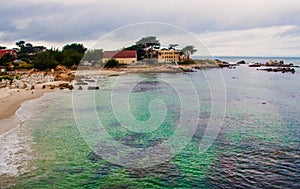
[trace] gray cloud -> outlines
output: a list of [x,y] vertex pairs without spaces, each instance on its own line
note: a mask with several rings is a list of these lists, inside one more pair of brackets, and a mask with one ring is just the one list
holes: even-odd
[[[139,22],[162,22],[177,25],[186,29],[194,33],[201,34],[228,31],[238,31],[249,30],[253,28],[264,28],[286,26],[290,25],[295,26],[300,26],[300,2],[297,0],[246,0],[242,1],[234,0],[223,0],[225,1],[213,0],[208,1],[200,0],[168,0],[164,1],[158,0],[147,1],[133,0],[112,0],[108,1],[86,0],[76,0],[68,2],[62,2],[58,0],[47,1],[33,0],[12,0],[2,2],[0,9],[0,43],[10,43],[22,39],[33,41],[44,41],[50,43],[61,43],[71,41],[81,41],[96,40],[104,34],[122,26]],[[300,35],[300,31],[295,27],[289,34],[280,34],[281,36],[286,35],[297,37]]]

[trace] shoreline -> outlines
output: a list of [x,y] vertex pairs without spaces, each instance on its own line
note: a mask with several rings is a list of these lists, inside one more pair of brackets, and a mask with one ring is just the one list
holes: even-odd
[[0,106],[1,106],[0,113],[0,136],[14,128],[18,126],[22,121],[16,114],[17,110],[21,108],[21,107],[24,102],[40,98],[45,94],[51,92],[56,91],[54,90],[38,88],[33,90],[19,89],[1,89]]

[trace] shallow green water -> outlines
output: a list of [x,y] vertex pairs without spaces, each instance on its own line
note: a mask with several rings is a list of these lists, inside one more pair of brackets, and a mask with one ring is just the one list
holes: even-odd
[[[211,147],[204,154],[198,150],[207,125],[211,107],[210,95],[206,81],[201,73],[196,73],[189,76],[194,79],[198,79],[197,88],[200,98],[201,120],[191,140],[183,150],[167,161],[155,166],[141,169],[126,167],[105,160],[101,155],[96,153],[94,146],[105,141],[97,126],[93,123],[93,112],[96,112],[106,131],[117,141],[127,146],[145,148],[159,144],[166,140],[174,134],[180,118],[180,99],[174,89],[161,80],[177,77],[186,77],[181,75],[167,74],[134,75],[122,76],[124,82],[123,86],[129,85],[137,77],[142,78],[144,82],[135,87],[128,98],[133,116],[140,121],[146,121],[150,119],[149,103],[154,99],[162,99],[167,108],[166,117],[158,129],[150,133],[136,133],[125,128],[119,123],[114,114],[111,105],[109,84],[114,78],[102,78],[99,82],[103,87],[100,91],[79,94],[75,100],[81,99],[80,106],[76,108],[76,113],[80,115],[90,135],[90,139],[82,138],[82,128],[78,128],[74,119],[72,101],[72,92],[59,92],[46,95],[43,99],[34,101],[24,106],[20,114],[27,114],[31,116],[22,126],[31,130],[25,135],[31,135],[33,139],[31,146],[34,159],[30,161],[28,166],[29,172],[14,178],[3,177],[7,183],[2,182],[0,186],[10,186],[14,188],[178,188],[255,188],[280,187],[297,188],[300,184],[299,138],[300,112],[298,104],[300,97],[300,88],[296,85],[299,81],[299,75],[283,75],[253,72],[244,67],[237,70],[223,70],[227,93],[227,106],[224,123],[218,136]],[[82,103],[89,100],[92,95],[94,99],[95,107]],[[157,114],[164,114],[163,109],[157,109]],[[184,107],[189,110],[194,110],[193,107]],[[207,72],[217,72],[217,70],[208,70]],[[190,93],[186,91],[188,98]],[[87,144],[89,140],[93,142]]]

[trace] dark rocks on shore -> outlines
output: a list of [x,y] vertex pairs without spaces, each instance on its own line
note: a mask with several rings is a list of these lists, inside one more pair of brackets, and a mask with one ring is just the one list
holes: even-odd
[[223,63],[222,63],[218,65],[220,66],[218,67],[223,68],[227,68],[232,69],[233,67],[233,69],[237,68],[235,67],[239,65],[235,64]]
[[115,77],[121,75],[119,74],[113,74],[109,75],[109,77]]
[[194,66],[193,69],[196,69],[201,70],[201,67],[199,66]]
[[195,70],[188,68],[184,68],[180,67],[181,71],[186,72],[197,72]]
[[89,82],[95,82],[95,80],[91,79],[87,79],[84,81]]
[[[288,64],[284,64],[284,61],[280,60],[282,61],[274,60],[270,60],[268,61],[264,64],[258,63],[252,64],[252,66],[249,65],[249,67],[258,67],[262,66],[269,67],[287,67],[296,68],[300,66],[294,66],[294,64],[292,63]],[[258,66],[259,65],[261,66]]]
[[84,82],[79,82],[75,83],[75,85],[88,85],[88,83]]
[[72,85],[68,83],[63,83],[58,86],[60,89],[66,89],[73,90],[74,89],[73,85]]
[[270,72],[280,72],[285,73],[286,72],[295,73],[295,69],[294,68],[286,67],[279,67],[275,68],[272,68],[258,69],[259,70]]
[[249,67],[261,67],[263,65],[260,63],[253,63],[255,64],[250,64]]
[[98,90],[101,89],[97,86],[90,86],[89,85],[88,90]]
[[218,67],[222,68],[226,68],[227,66],[227,68],[231,66],[227,63],[222,63],[218,65],[220,66]]
[[241,64],[245,64],[247,63],[243,60],[236,63],[239,65]]
[[265,66],[280,66],[284,65],[284,61],[270,60],[266,62]]
[[230,64],[229,62],[223,61],[216,59],[215,60],[217,64],[218,64],[220,68],[236,68],[236,66],[240,65],[238,64]]

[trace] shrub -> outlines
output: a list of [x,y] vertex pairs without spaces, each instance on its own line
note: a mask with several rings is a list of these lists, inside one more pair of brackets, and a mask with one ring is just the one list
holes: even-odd
[[197,64],[192,60],[188,61],[180,62],[177,63],[180,65],[184,65]]
[[119,61],[118,61],[114,59],[109,59],[111,60],[108,60],[104,66],[104,68],[110,68],[119,67],[120,65]]

